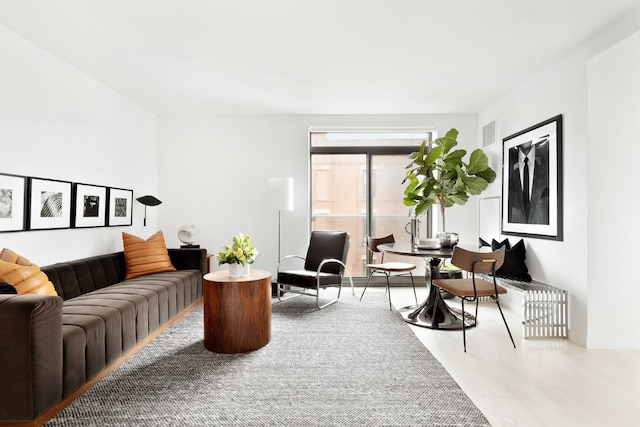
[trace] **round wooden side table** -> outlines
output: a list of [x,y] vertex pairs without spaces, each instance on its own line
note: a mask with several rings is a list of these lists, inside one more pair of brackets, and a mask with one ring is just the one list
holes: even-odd
[[204,307],[204,345],[206,349],[219,353],[241,353],[256,350],[263,347],[269,343],[271,336],[271,274],[266,271],[252,269],[249,276],[243,277],[230,277],[227,271],[218,271],[206,274],[203,279],[204,291],[203,303]]

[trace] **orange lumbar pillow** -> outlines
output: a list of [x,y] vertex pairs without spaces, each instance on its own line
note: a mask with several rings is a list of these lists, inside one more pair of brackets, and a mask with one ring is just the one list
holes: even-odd
[[13,251],[5,248],[0,253],[0,282],[4,282],[13,286],[19,294],[57,295],[54,285],[49,280],[45,273],[41,271],[37,265],[33,264],[26,258],[19,255]]
[[124,232],[122,233],[124,250],[127,271],[126,280],[143,275],[154,273],[176,271],[175,267],[172,265],[164,239],[162,231],[158,231],[146,240],[141,238]]

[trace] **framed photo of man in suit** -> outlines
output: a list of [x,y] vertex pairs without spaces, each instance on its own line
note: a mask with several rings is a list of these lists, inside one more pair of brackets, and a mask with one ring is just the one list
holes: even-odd
[[503,139],[503,180],[502,203],[502,234],[507,234],[556,240],[562,240],[562,115],[554,117]]

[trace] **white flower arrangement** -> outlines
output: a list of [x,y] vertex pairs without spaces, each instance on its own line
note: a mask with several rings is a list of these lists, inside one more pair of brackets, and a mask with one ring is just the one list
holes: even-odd
[[240,233],[239,235],[233,236],[233,240],[231,246],[225,245],[223,250],[220,251],[216,256],[219,265],[226,264],[241,264],[243,267],[245,264],[251,264],[255,262],[255,260],[259,253],[251,242],[251,236]]

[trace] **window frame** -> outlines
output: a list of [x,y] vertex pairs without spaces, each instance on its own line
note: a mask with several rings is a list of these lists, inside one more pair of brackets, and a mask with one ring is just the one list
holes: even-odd
[[[366,205],[367,213],[365,223],[365,235],[370,234],[373,226],[373,175],[372,161],[374,156],[407,155],[407,164],[409,164],[408,155],[419,150],[419,146],[412,145],[386,146],[313,146],[312,135],[316,133],[423,133],[429,133],[428,143],[432,141],[437,137],[435,128],[382,129],[315,129],[309,129],[308,135],[309,151],[309,207],[308,225],[311,231],[313,214],[312,210],[313,194],[313,164],[312,159],[314,155],[366,155]],[[431,232],[431,208],[426,213],[427,234]],[[371,262],[370,256],[368,252],[366,262]]]

